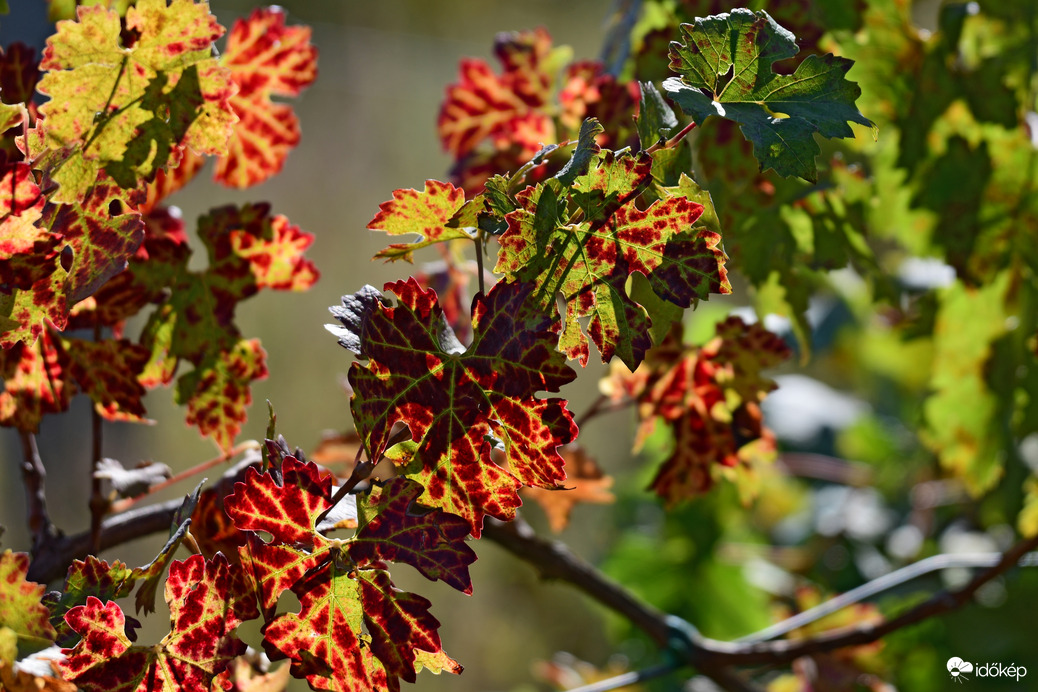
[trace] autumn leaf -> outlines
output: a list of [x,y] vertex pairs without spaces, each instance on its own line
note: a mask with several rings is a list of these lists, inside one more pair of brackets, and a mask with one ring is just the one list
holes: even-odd
[[683,308],[713,293],[731,292],[724,267],[725,258],[717,232],[695,227],[704,207],[679,194],[656,201],[642,211],[634,201],[650,182],[651,159],[644,155],[635,156],[604,151],[592,160],[586,172],[577,175],[571,189],[550,181],[525,190],[516,196],[520,208],[507,215],[508,229],[501,237],[501,249],[495,269],[508,279],[531,282],[544,309],[552,310],[558,294],[568,302],[559,348],[585,365],[590,354],[588,341],[577,320],[590,316],[587,331],[606,363],[615,353],[630,368],[637,367],[651,343],[649,336],[650,321],[644,309],[629,297],[625,283],[634,271],[647,276],[659,296]]
[[[331,508],[331,475],[322,476],[315,465],[285,456],[279,470],[261,474],[252,466],[223,505],[237,528],[251,533],[247,546],[242,548],[242,564],[248,567],[258,587],[262,607],[269,620],[264,633],[269,650],[291,659],[293,675],[305,678],[320,689],[347,690],[383,689],[389,679],[415,680],[419,650],[431,655],[443,655],[436,630],[439,624],[428,612],[428,600],[393,588],[383,558],[409,562],[427,576],[460,585],[469,585],[468,566],[476,557],[462,542],[469,529],[464,521],[437,510],[420,510],[413,504],[417,491],[400,478],[386,486],[387,498],[370,522],[352,540],[330,540],[316,530],[317,519]],[[300,599],[301,611],[274,616],[274,607],[282,593],[289,589]],[[271,535],[269,544],[256,537],[259,530]]]
[[222,554],[207,562],[201,555],[193,555],[186,560],[172,562],[165,588],[165,599],[170,608],[171,632],[156,646],[133,645],[126,629],[126,618],[118,604],[112,601],[106,603],[93,596],[88,597],[86,604],[70,609],[65,618],[83,640],[73,648],[65,650],[66,660],[59,664],[63,676],[87,692],[108,692],[169,689],[206,689],[247,646],[233,634],[238,625],[259,615],[242,573],[231,570]]
[[4,381],[4,390],[0,395],[0,425],[16,428],[25,432],[36,432],[43,415],[62,412],[68,408],[73,392],[67,369],[67,357],[63,350],[60,340],[51,336],[49,332],[43,332],[34,345],[16,344],[12,349],[0,351],[0,374]]
[[0,554],[0,663],[11,665],[17,659],[50,646],[57,635],[49,622],[50,612],[42,603],[45,586],[26,580],[29,564],[28,554],[6,550]]
[[546,514],[552,531],[558,533],[567,528],[573,508],[582,503],[613,503],[616,497],[608,490],[613,484],[612,476],[605,476],[597,464],[579,444],[571,443],[561,448],[561,453],[565,461],[566,487],[552,490],[534,487],[523,488],[521,495],[538,503]]
[[392,200],[380,204],[380,211],[367,225],[368,229],[394,235],[418,235],[422,239],[418,242],[394,244],[376,254],[375,257],[389,261],[400,260],[413,261],[413,251],[433,244],[456,239],[472,240],[472,236],[460,227],[450,227],[450,221],[466,206],[465,193],[451,184],[428,179],[422,192],[412,189],[401,189],[394,191]]
[[635,373],[616,368],[607,388],[617,396],[627,396],[636,399],[640,424],[635,445],[636,452],[659,425],[666,425],[674,436],[670,451],[652,483],[653,489],[671,505],[710,489],[725,469],[747,469],[774,454],[775,438],[764,426],[759,403],[777,385],[761,375],[761,370],[778,365],[790,357],[791,351],[780,339],[757,324],[746,325],[739,317],[730,316],[716,326],[717,336],[701,347],[686,347],[680,343],[680,329],[673,331]]
[[555,142],[554,123],[542,109],[550,97],[556,74],[568,57],[568,49],[552,48],[550,36],[542,28],[535,31],[500,35],[495,42],[494,52],[504,69],[499,76],[483,59],[462,59],[459,69],[459,81],[449,87],[438,117],[438,132],[444,148],[458,158],[468,154],[486,139],[507,140],[520,143],[529,158],[542,144]]
[[53,200],[68,203],[82,197],[103,168],[123,187],[135,187],[138,178],[148,178],[167,163],[176,145],[186,146],[198,153],[224,155],[230,130],[236,119],[228,101],[236,89],[226,69],[219,66],[211,51],[213,42],[225,32],[205,4],[187,0],[141,0],[126,12],[124,36],[118,12],[99,6],[78,8],[76,21],[61,21],[46,47],[40,67],[47,72],[37,89],[52,99],[42,106],[42,139],[31,148],[34,157],[43,151],[74,147],[70,160],[53,169],[54,178],[61,186]]
[[854,61],[830,55],[808,55],[790,76],[773,72],[773,63],[793,57],[799,50],[794,35],[780,26],[764,11],[735,9],[728,13],[697,19],[691,24],[681,24],[682,42],[671,42],[670,69],[681,76],[668,78],[663,85],[670,98],[699,125],[713,115],[739,122],[743,135],[753,143],[754,153],[763,171],[771,167],[782,176],[795,175],[815,183],[818,178],[814,159],[821,152],[813,137],[816,133],[828,138],[850,138],[854,136],[848,122],[874,127],[873,123],[862,115],[854,105],[861,92],[857,85],[844,77]]
[[286,27],[284,10],[277,7],[257,8],[248,18],[237,20],[231,30],[220,64],[228,69],[238,90],[229,103],[239,119],[235,125],[228,146],[228,154],[218,160],[214,176],[217,181],[232,187],[243,188],[260,183],[279,172],[290,150],[298,144],[300,137],[298,119],[290,106],[272,101],[271,96],[295,97],[315,79],[317,50],[310,42],[311,29],[304,26]]
[[[434,292],[422,288],[413,279],[386,285],[400,300],[394,308],[371,286],[343,299],[343,306],[331,310],[343,326],[328,327],[340,338],[340,344],[368,362],[351,366],[349,379],[355,393],[351,406],[357,428],[370,459],[380,459],[388,450],[392,427],[398,422],[408,426],[415,450],[409,460],[401,462],[400,472],[425,487],[420,503],[465,517],[474,536],[479,536],[485,514],[507,521],[519,505],[518,489],[523,485],[554,488],[564,480],[563,461],[556,449],[574,438],[577,431],[563,399],[536,399],[537,391],[556,391],[576,376],[554,347],[553,320],[537,310],[530,300],[530,286],[499,283],[485,296],[477,295],[472,308],[473,343],[465,350],[446,324]],[[490,455],[492,444],[501,443],[509,470],[495,464]]]

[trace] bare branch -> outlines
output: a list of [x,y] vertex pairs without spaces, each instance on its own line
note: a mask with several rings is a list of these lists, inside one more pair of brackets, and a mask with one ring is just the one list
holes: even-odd
[[23,449],[23,459],[20,465],[26,497],[26,508],[28,527],[32,536],[31,554],[35,556],[42,552],[48,544],[56,538],[58,534],[49,517],[45,491],[46,472],[41,459],[34,434],[20,430],[19,434]]

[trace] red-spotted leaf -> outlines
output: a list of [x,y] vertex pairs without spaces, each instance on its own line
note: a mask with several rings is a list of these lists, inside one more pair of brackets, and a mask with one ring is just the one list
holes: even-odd
[[463,228],[448,225],[466,204],[464,191],[450,184],[428,179],[422,192],[412,189],[401,189],[394,191],[392,200],[380,204],[380,211],[367,225],[368,229],[394,235],[418,235],[422,239],[418,242],[394,244],[376,254],[375,257],[389,261],[400,260],[412,261],[413,251],[436,243],[457,239],[472,239]]
[[423,575],[432,580],[441,579],[460,591],[471,593],[472,586],[467,566],[476,560],[476,555],[464,541],[470,530],[468,523],[458,516],[446,513],[441,510],[427,510],[417,505],[417,500],[423,490],[419,483],[401,478],[395,478],[386,483],[376,517],[363,526],[350,546],[350,554],[358,563],[405,562],[417,568]]
[[[465,517],[474,536],[480,535],[484,514],[509,521],[520,503],[517,492],[523,484],[554,488],[564,480],[563,462],[556,449],[576,436],[576,428],[563,399],[536,399],[538,391],[556,391],[576,376],[554,348],[553,320],[534,307],[529,285],[500,283],[485,296],[477,295],[472,308],[473,341],[465,350],[448,327],[432,290],[422,290],[414,279],[385,286],[399,297],[399,305],[391,308],[371,286],[343,300],[343,307],[331,309],[343,326],[331,327],[343,346],[369,362],[353,364],[348,377],[355,393],[351,405],[358,432],[371,459],[379,459],[386,451],[394,424],[406,424],[417,449],[402,472],[425,486],[420,503]],[[508,471],[491,460],[491,438],[505,446]]]
[[[380,690],[400,678],[414,681],[421,651],[437,660],[444,657],[436,631],[438,624],[429,613],[427,600],[393,589],[383,559],[412,562],[428,577],[442,579],[453,585],[469,585],[467,566],[474,557],[464,543],[469,526],[460,518],[418,508],[413,502],[420,489],[403,480],[390,482],[383,502],[372,506],[373,516],[353,540],[329,540],[315,529],[318,518],[331,508],[332,476],[321,474],[316,465],[285,455],[279,469],[262,474],[252,467],[223,505],[237,529],[247,532],[248,542],[241,550],[241,562],[257,584],[263,610],[269,622],[265,629],[265,645],[273,657],[290,657],[294,676],[308,679],[315,688],[338,690]],[[301,612],[274,616],[274,610],[280,595],[290,588],[300,600]],[[269,535],[270,543],[264,543],[257,531]]]
[[198,427],[203,436],[211,437],[222,450],[226,451],[231,449],[242,424],[247,418],[246,409],[251,402],[251,382],[267,377],[266,355],[257,339],[241,340],[229,350],[220,352],[212,358],[204,360],[193,370],[179,378],[177,385],[177,403],[188,405],[187,422]]
[[98,413],[109,420],[138,421],[143,420],[146,413],[142,400],[145,390],[138,380],[150,358],[150,353],[147,348],[124,339],[95,342],[78,339],[64,340],[64,346],[69,358],[69,371],[79,390],[90,396]]
[[552,48],[550,36],[542,29],[530,32],[500,35],[495,44],[495,52],[504,69],[498,76],[486,62],[476,59],[461,60],[459,81],[449,87],[438,117],[438,132],[444,148],[458,158],[468,154],[487,138],[520,143],[528,158],[540,148],[541,144],[555,142],[554,125],[550,117],[542,110],[550,97],[556,75],[568,55],[568,49]]
[[668,425],[673,435],[673,449],[653,480],[652,488],[671,505],[710,489],[723,468],[749,468],[771,456],[775,448],[774,437],[763,425],[759,403],[776,384],[760,374],[763,369],[777,365],[789,358],[792,353],[783,341],[757,324],[747,325],[739,317],[730,317],[717,325],[717,336],[702,347],[684,347],[673,331],[636,373],[617,378],[617,384],[637,400],[640,426],[635,447],[640,446],[657,425]]
[[507,215],[508,229],[501,237],[501,249],[495,271],[506,273],[507,279],[533,283],[542,309],[553,310],[557,294],[567,301],[566,323],[558,345],[568,356],[586,364],[590,348],[577,320],[589,316],[588,333],[606,362],[615,354],[632,369],[640,362],[651,343],[649,336],[650,321],[646,311],[627,294],[627,278],[636,271],[648,277],[657,295],[683,308],[713,293],[730,293],[719,234],[695,226],[704,207],[680,194],[655,201],[644,210],[636,206],[636,199],[650,182],[651,158],[602,152],[592,160],[586,172],[577,175],[572,188],[565,188],[554,180],[525,190],[516,196],[520,207]]
[[246,646],[233,633],[242,622],[259,617],[253,598],[241,573],[230,569],[222,554],[207,562],[198,554],[171,565],[164,595],[171,614],[171,632],[156,646],[133,645],[126,632],[126,619],[118,604],[89,597],[85,605],[72,608],[66,615],[67,622],[83,639],[76,647],[65,651],[66,659],[58,665],[65,678],[87,692],[110,692],[181,689],[206,690],[235,657],[245,652]]
[[302,605],[299,613],[287,613],[276,618],[265,628],[265,644],[269,654],[291,658],[293,675],[304,678],[316,689],[356,692],[368,692],[395,687],[397,677],[414,683],[420,652],[439,655],[442,651],[437,630],[440,624],[429,612],[430,603],[422,597],[394,589],[387,573],[382,569],[347,570],[333,561],[326,564],[309,578],[292,589]]
[[127,11],[124,31],[118,12],[99,6],[79,8],[76,21],[60,21],[44,52],[41,68],[48,72],[39,83],[39,91],[52,99],[41,107],[43,139],[35,144],[33,155],[43,150],[59,150],[71,145],[74,162],[55,170],[54,177],[61,186],[54,199],[69,202],[83,196],[102,167],[123,187],[135,187],[138,177],[149,177],[168,162],[176,144],[186,146],[199,153],[223,155],[235,116],[228,101],[236,89],[228,73],[212,56],[212,43],[225,32],[209,12],[207,3],[190,0],[141,0]]
[[36,432],[43,416],[50,413],[58,413],[67,409],[73,394],[73,386],[69,380],[68,359],[61,343],[45,331],[33,345],[21,343],[8,350],[0,350],[0,375],[4,382],[4,390],[0,395],[0,425],[16,428],[25,432]]
[[109,601],[127,596],[132,591],[135,581],[131,569],[123,562],[117,560],[110,563],[89,554],[84,560],[74,560],[70,566],[61,591],[48,594],[51,622],[57,632],[56,642],[64,646],[72,646],[79,640],[64,618],[65,614],[74,607],[85,604],[88,598],[92,596],[104,601]]
[[280,171],[289,151],[297,145],[300,138],[298,120],[290,106],[272,101],[271,96],[296,96],[316,78],[316,48],[310,44],[311,29],[304,26],[286,27],[284,13],[279,7],[257,9],[246,19],[237,20],[231,30],[221,64],[228,69],[239,90],[229,103],[239,118],[228,144],[228,154],[218,160],[214,179],[228,186],[243,188],[262,182]]
[[44,586],[26,580],[29,564],[29,555],[7,550],[0,554],[0,633],[4,633],[5,642],[13,638],[21,657],[50,646],[57,634],[49,622],[50,612],[42,602]]
[[31,288],[37,281],[47,278],[54,270],[55,264],[54,260],[60,247],[61,237],[49,232],[39,224],[46,200],[36,183],[28,164],[15,163],[0,167],[0,283],[23,290]]

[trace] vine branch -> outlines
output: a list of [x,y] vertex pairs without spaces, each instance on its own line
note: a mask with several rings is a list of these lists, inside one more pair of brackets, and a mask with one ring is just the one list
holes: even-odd
[[20,465],[26,497],[26,508],[28,527],[32,536],[31,554],[36,557],[56,535],[56,531],[49,517],[45,489],[46,472],[41,459],[34,434],[20,431],[19,435],[23,449],[23,458]]

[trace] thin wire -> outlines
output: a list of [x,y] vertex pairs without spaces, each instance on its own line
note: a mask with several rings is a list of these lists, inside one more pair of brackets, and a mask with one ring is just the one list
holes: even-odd
[[607,692],[622,687],[635,684],[666,675],[679,669],[681,665],[674,663],[666,663],[644,669],[640,671],[627,672],[620,675],[576,688],[572,688],[566,692]]
[[[1004,557],[999,553],[982,553],[980,554],[938,555],[927,558],[870,581],[863,585],[832,598],[821,604],[757,632],[735,640],[734,643],[755,643],[774,639],[884,591],[894,588],[932,572],[950,568],[971,567],[978,568],[995,566]],[[1038,566],[1038,552],[1032,552],[1023,556],[1018,563],[1019,566]]]

